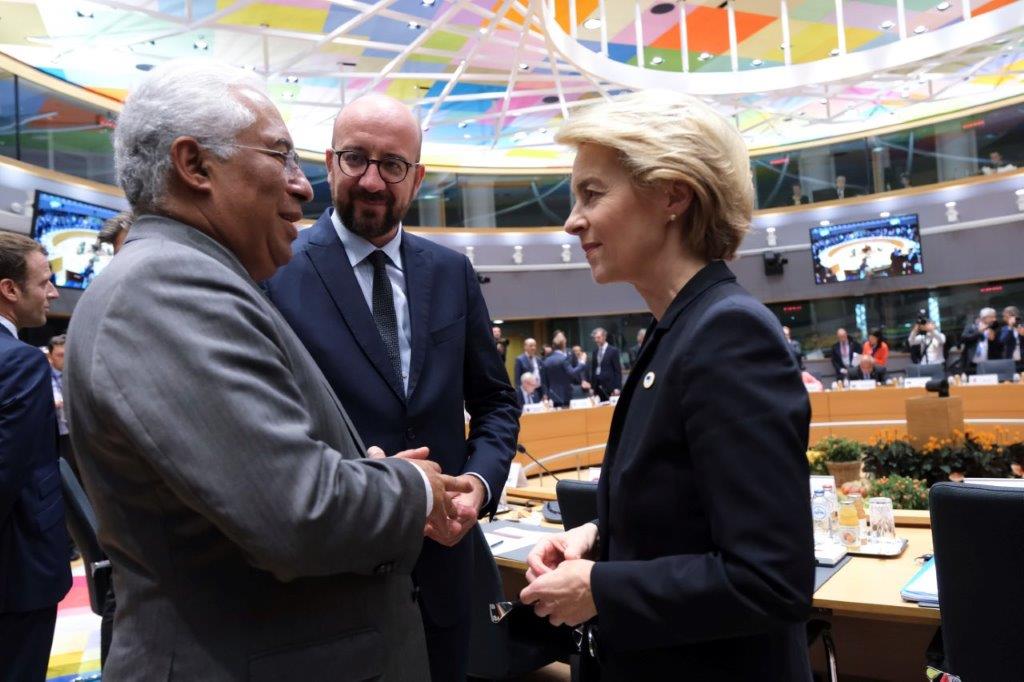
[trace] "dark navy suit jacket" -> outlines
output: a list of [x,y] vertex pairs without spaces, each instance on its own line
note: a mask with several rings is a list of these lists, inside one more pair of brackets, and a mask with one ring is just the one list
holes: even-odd
[[13,337],[6,328],[0,326],[0,613],[29,611],[55,606],[72,586],[69,562],[70,541],[66,529],[58,459],[57,427],[51,383],[51,369],[43,353]]
[[[400,246],[409,300],[412,341],[407,398],[390,363],[381,338],[344,249],[330,219],[330,209],[293,242],[293,259],[266,284],[269,295],[321,368],[367,446],[378,445],[389,455],[425,445],[446,474],[478,473],[489,485],[492,499],[483,514],[494,512],[516,447],[520,408],[490,331],[490,318],[473,268],[465,256],[404,231]],[[413,577],[422,589],[421,598],[430,618],[441,627],[456,623],[468,611],[472,564],[472,539],[468,536],[453,549],[426,539]],[[472,418],[466,438],[463,405]]]
[[649,333],[615,409],[598,487],[599,557],[590,576],[598,617],[598,652],[603,651],[608,679],[777,680],[811,680],[804,621],[810,611],[814,566],[806,452],[811,407],[794,358],[786,344],[776,317],[739,286],[725,264],[716,260],[693,276]]
[[602,357],[600,368],[601,372],[597,373],[597,360],[598,350],[595,346],[592,350],[588,359],[590,383],[599,385],[608,396],[615,390],[621,390],[622,384],[622,376],[620,352],[618,348],[608,344]]
[[572,383],[579,383],[579,378],[587,369],[586,364],[580,363],[574,365],[565,352],[556,350],[544,360],[542,366],[542,372],[544,376],[543,383],[547,397],[551,399],[552,403],[556,406],[568,406],[572,393]]
[[[518,390],[520,386],[520,380],[523,373],[529,372],[533,373],[533,366],[525,352],[516,357],[514,371],[514,381],[513,386]],[[540,384],[536,392],[539,396],[543,396],[545,392],[543,381],[543,367],[544,359],[538,355],[536,357],[538,368],[538,374],[537,378]]]

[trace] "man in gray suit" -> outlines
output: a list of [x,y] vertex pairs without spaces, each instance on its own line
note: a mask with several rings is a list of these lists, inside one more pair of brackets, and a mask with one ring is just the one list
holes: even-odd
[[424,680],[428,674],[423,631],[410,574],[418,556],[427,522],[446,524],[456,515],[447,492],[465,492],[426,458],[425,447],[396,458],[370,458],[341,405],[308,353],[256,284],[289,260],[302,204],[313,196],[283,121],[252,75],[210,63],[184,62],[155,69],[127,101],[116,130],[115,153],[119,179],[138,218],[123,249],[80,300],[69,330],[67,383],[72,437],[87,490],[96,507],[101,541],[113,564],[117,609],[105,679]]

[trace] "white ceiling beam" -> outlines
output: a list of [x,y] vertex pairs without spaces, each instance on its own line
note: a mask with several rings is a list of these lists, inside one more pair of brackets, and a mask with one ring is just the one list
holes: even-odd
[[[496,146],[500,138],[508,112],[513,91],[514,91],[517,80],[520,76],[518,66],[521,49],[526,39],[527,32],[524,30],[510,66],[510,71],[508,77],[508,84],[502,98],[502,104],[491,145],[491,149]],[[532,4],[526,13],[527,21],[534,11],[534,7]]]

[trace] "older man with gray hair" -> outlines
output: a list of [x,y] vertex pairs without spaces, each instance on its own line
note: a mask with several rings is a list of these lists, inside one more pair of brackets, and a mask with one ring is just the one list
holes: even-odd
[[313,195],[282,119],[254,75],[205,61],[170,63],[153,71],[127,100],[114,137],[118,178],[137,217],[122,252],[82,297],[69,329],[67,385],[72,439],[99,522],[100,540],[113,563],[117,608],[112,646],[104,674],[111,679],[422,680],[427,676],[425,641],[410,574],[427,524],[446,524],[455,513],[446,490],[459,490],[421,450],[400,452],[401,458],[366,457],[360,438],[314,361],[256,284],[289,260],[302,205]]
[[977,363],[984,361],[1002,358],[1002,345],[998,337],[1000,326],[997,320],[996,309],[989,307],[985,307],[980,310],[977,318],[965,328],[961,336],[961,342],[964,347],[962,358],[963,371],[972,374],[976,373]]

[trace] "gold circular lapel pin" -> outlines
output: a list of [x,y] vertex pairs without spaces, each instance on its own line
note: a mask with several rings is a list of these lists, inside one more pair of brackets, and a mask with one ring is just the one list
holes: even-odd
[[652,371],[646,374],[643,379],[643,386],[645,389],[649,388],[653,385],[655,378],[655,373]]

